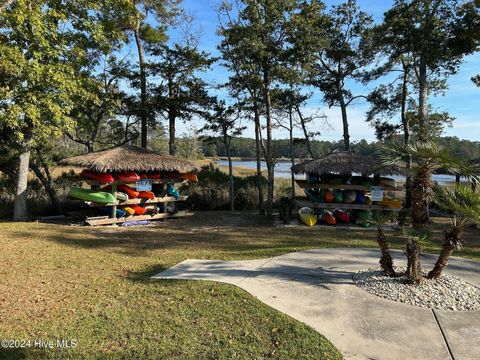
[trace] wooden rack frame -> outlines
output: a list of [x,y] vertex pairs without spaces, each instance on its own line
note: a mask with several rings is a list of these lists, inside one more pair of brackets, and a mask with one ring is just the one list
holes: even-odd
[[[310,207],[320,209],[334,209],[357,210],[373,210],[394,211],[398,212],[402,208],[393,208],[377,203],[373,203],[368,205],[364,204],[356,204],[354,203],[350,204],[331,202],[333,203],[315,202],[308,198],[304,197],[300,197],[296,199],[297,207]],[[367,191],[371,191],[371,188],[363,185],[343,184],[332,184],[310,183],[306,180],[295,180],[298,186],[303,189],[333,189]],[[394,187],[382,186],[385,191],[390,191],[395,192],[404,191],[406,187]]]

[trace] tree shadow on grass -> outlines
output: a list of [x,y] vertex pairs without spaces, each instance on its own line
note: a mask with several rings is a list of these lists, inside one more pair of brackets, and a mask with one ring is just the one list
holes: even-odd
[[145,268],[145,269],[138,271],[129,271],[126,276],[126,280],[127,279],[134,282],[148,282],[152,281],[151,277],[168,269],[166,266],[160,265],[153,265],[151,266]]
[[25,348],[6,348],[0,347],[0,360],[11,360],[26,359],[29,351]]
[[[266,226],[259,226],[247,228],[233,228],[215,227],[209,229],[193,231],[189,228],[181,227],[141,229],[135,229],[131,231],[117,231],[113,229],[79,228],[59,227],[42,236],[45,240],[77,248],[106,250],[128,256],[145,256],[155,250],[179,250],[186,257],[193,257],[197,254],[207,258],[211,252],[217,256],[231,258],[266,257],[310,247],[351,247],[358,246],[360,240],[362,246],[376,246],[373,234],[358,234],[351,232],[334,235],[328,232],[313,232],[306,228],[294,229],[283,229]],[[29,231],[16,231],[15,236],[26,238],[36,238],[35,229]]]

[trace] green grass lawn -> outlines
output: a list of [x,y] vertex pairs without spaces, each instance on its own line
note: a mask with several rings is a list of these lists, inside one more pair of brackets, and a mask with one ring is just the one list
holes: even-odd
[[[0,358],[103,358],[250,359],[265,358],[298,359],[338,359],[342,356],[325,338],[307,326],[265,305],[242,290],[231,285],[190,281],[151,281],[149,277],[187,258],[208,259],[243,259],[267,257],[309,248],[359,246],[375,246],[375,232],[323,230],[305,227],[289,228],[272,227],[268,220],[253,213],[201,212],[190,218],[178,219],[138,228],[98,228],[30,223],[0,223],[0,339],[77,339],[77,348],[46,350],[36,349],[0,350]],[[475,232],[467,236],[468,246],[457,254],[480,260],[480,242]],[[405,237],[399,233],[392,236],[394,247],[401,247]],[[425,246],[428,251],[437,252],[440,243],[432,241]],[[435,231],[441,231],[442,227],[436,226]]]

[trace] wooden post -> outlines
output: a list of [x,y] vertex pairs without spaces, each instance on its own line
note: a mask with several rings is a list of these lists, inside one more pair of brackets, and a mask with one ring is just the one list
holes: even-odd
[[117,193],[118,181],[114,181],[112,184],[112,193],[115,199],[115,202],[113,207],[112,205],[112,210],[111,217],[114,219],[116,219],[116,215],[117,207],[116,202],[117,204]]
[[[166,202],[162,202],[160,206],[160,208],[162,213],[166,213],[167,211],[167,207],[168,203]],[[168,196],[167,191],[167,184],[163,183],[162,186],[162,196]]]

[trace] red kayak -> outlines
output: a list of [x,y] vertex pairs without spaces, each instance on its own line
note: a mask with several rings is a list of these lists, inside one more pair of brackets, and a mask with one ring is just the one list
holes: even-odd
[[151,191],[139,191],[138,198],[142,198],[151,200],[155,198],[155,194]]
[[157,179],[161,179],[161,174],[159,173],[138,173],[141,179],[150,179],[154,180]]
[[352,220],[350,216],[347,211],[340,210],[336,209],[338,210],[334,210],[334,214],[336,218],[340,221],[344,223],[348,223]]
[[126,172],[124,172],[116,174],[115,176],[118,181],[125,183],[134,183],[139,180],[140,180],[140,177],[136,172],[130,171]]
[[133,209],[135,211],[135,215],[143,215],[145,213],[146,209],[138,205],[134,204],[135,205],[129,205],[129,207]]
[[323,221],[327,224],[331,225],[335,225],[336,223],[336,219],[334,215],[329,211],[325,211],[323,217]]
[[98,182],[105,183],[112,183],[114,180],[113,176],[110,174],[105,173],[101,173],[94,171],[87,170],[83,170],[80,174],[80,176],[89,180],[100,181]]

